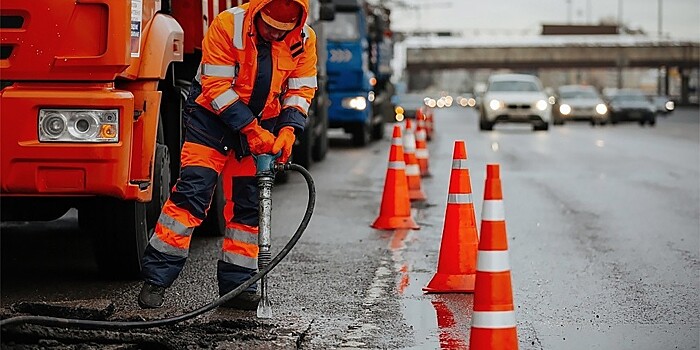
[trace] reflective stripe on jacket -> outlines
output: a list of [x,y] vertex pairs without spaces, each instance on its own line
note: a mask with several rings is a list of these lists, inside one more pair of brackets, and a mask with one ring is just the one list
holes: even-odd
[[[206,34],[202,44],[202,60],[197,78],[202,84],[202,93],[195,99],[198,104],[220,116],[234,131],[251,122],[254,117],[247,108],[235,105],[238,100],[245,104],[249,103],[257,72],[256,30],[253,21],[257,12],[271,0],[252,0],[251,2],[222,12],[214,19]],[[292,115],[293,120],[301,113],[302,117],[306,116],[317,86],[316,75],[316,35],[308,25],[299,25],[285,36],[283,40],[272,42],[273,69],[270,91],[261,114],[262,120],[280,116]],[[300,23],[305,23],[308,11],[308,0],[294,0],[302,5],[305,11]],[[293,108],[300,113],[280,113],[285,108]],[[282,126],[287,118],[282,117],[276,129]],[[288,122],[297,127],[299,120]]]

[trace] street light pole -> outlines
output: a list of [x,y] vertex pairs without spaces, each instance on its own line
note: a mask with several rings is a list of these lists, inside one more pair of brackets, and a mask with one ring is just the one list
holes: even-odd
[[658,0],[658,37],[661,38],[662,36],[662,0]]

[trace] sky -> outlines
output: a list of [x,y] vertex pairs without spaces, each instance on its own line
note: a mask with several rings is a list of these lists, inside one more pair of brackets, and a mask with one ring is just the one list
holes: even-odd
[[[604,18],[616,21],[621,14],[622,22],[629,28],[642,30],[655,37],[659,31],[659,18],[661,18],[661,31],[664,37],[681,40],[700,41],[700,0],[478,0],[381,0],[392,8],[392,26],[395,31],[443,31],[460,32],[468,35],[491,36],[531,36],[540,34],[542,24],[597,24]],[[403,8],[396,3],[412,5],[412,9]],[[662,9],[659,17],[659,3]]]

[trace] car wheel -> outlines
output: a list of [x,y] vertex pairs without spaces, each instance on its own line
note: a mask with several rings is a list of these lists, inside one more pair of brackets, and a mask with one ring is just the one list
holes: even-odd
[[542,123],[533,125],[533,130],[536,131],[547,131],[549,128],[549,123],[545,122]]
[[481,131],[489,131],[493,130],[493,123],[483,120],[481,120],[479,126]]

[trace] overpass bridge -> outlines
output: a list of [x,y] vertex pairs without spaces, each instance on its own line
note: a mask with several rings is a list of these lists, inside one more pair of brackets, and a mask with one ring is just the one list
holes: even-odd
[[643,67],[667,69],[677,67],[681,75],[681,101],[687,101],[689,75],[692,69],[698,70],[700,63],[700,42],[659,39],[626,35],[604,36],[581,36],[567,35],[565,36],[543,36],[527,38],[502,38],[428,37],[410,37],[400,44],[399,50],[404,49],[405,59],[404,70],[409,73],[434,70],[453,69],[551,69],[574,68],[615,68],[621,71],[626,68]]

